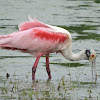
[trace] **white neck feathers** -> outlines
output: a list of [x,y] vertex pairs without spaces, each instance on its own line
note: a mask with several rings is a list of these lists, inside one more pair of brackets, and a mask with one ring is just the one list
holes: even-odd
[[86,57],[85,50],[80,51],[79,53],[75,54],[72,53],[72,46],[70,45],[65,49],[61,51],[63,52],[61,52],[63,56],[67,59],[72,61],[85,60]]

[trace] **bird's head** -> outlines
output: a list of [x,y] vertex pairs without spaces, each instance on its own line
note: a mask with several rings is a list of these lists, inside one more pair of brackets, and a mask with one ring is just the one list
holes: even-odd
[[96,52],[93,50],[85,50],[86,57],[87,61],[88,59],[90,63],[93,69],[94,68],[97,66],[95,65],[96,59]]
[[92,60],[96,59],[96,52],[93,50],[87,50],[85,51],[86,55],[86,59],[90,61],[94,61]]

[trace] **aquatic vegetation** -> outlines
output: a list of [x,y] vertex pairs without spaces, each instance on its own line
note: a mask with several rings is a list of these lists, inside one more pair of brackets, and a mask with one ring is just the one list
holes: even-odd
[[[72,100],[76,95],[76,98],[80,98],[80,93],[77,92],[80,91],[82,88],[83,92],[81,94],[84,92],[88,94],[87,95],[82,97],[83,99],[84,100],[88,100],[89,98],[93,98],[92,94],[93,94],[95,89],[98,84],[97,81],[86,80],[82,80],[81,78],[86,79],[83,77],[86,77],[88,73],[85,73],[84,70],[86,68],[88,68],[86,63],[84,64],[73,62],[75,63],[66,63],[62,62],[60,65],[59,60],[56,61],[51,61],[53,62],[49,64],[51,65],[53,71],[51,72],[55,72],[56,70],[56,68],[59,68],[59,72],[60,70],[62,74],[64,71],[64,69],[66,73],[63,77],[63,73],[62,76],[61,75],[59,79],[54,79],[50,81],[48,79],[48,81],[41,79],[43,80],[37,80],[32,82],[31,79],[31,72],[29,69],[26,73],[18,75],[17,74],[19,73],[14,72],[13,74],[8,72],[4,73],[6,74],[2,76],[1,74],[0,79],[0,99],[11,100],[11,99],[24,100],[32,100],[36,99],[41,100],[46,100],[44,99],[51,100],[49,99],[57,100],[58,98],[61,99],[65,99]],[[44,62],[41,63],[43,70],[45,73],[44,69],[46,69],[42,66],[44,66]],[[54,77],[59,77],[58,73],[59,74],[61,73],[57,72],[56,72],[58,74]],[[41,70],[40,73],[37,75],[43,75],[41,74],[42,69],[39,70]],[[21,65],[22,64],[21,66],[25,64],[21,63],[20,61]],[[8,57],[7,59],[13,59]],[[11,62],[12,66],[11,69],[13,66],[13,62],[12,64]],[[95,97],[95,98],[99,98],[100,97]],[[85,68],[82,66],[86,66]],[[16,59],[20,59],[20,56],[19,58]],[[27,69],[23,71],[25,71],[28,69],[26,68]],[[5,56],[4,60],[6,58]],[[16,71],[19,72],[19,71],[20,70]],[[91,79],[90,76],[89,79]],[[24,56],[23,58],[25,59]],[[85,91],[84,89],[85,87]],[[98,94],[96,95],[98,96]],[[22,60],[22,57],[21,58]],[[44,57],[43,58],[44,60]],[[2,66],[1,67],[2,69]],[[78,94],[75,94],[76,93]]]
[[100,36],[94,39],[97,41],[100,41]]
[[[88,100],[88,98],[92,98],[92,92],[93,94],[92,90],[93,91],[91,87],[96,85],[94,81],[94,83],[90,82],[88,82],[80,81],[80,77],[82,73],[82,71],[77,70],[77,74],[75,74],[76,79],[75,80],[77,81],[73,81],[72,76],[72,72],[71,74],[70,69],[67,74],[67,78],[66,76],[63,76],[60,80],[54,81],[55,80],[48,81],[50,80],[46,81],[37,80],[32,82],[34,83],[27,81],[31,77],[29,77],[31,73],[29,71],[25,76],[25,80],[21,79],[18,78],[15,72],[14,74],[9,76],[9,78],[7,78],[8,74],[7,76],[6,74],[6,78],[1,77],[0,80],[2,82],[2,86],[0,83],[0,99],[11,100],[11,99],[24,100],[35,100],[33,99],[43,100],[47,99],[50,100],[52,98],[53,100],[57,100],[58,98],[63,99],[65,99],[72,100],[74,96],[71,96],[74,91],[76,91],[80,88],[84,88],[87,84],[88,85],[90,86],[88,87],[86,93],[87,91],[88,97],[84,97],[84,100]],[[73,95],[75,95],[74,93]]]

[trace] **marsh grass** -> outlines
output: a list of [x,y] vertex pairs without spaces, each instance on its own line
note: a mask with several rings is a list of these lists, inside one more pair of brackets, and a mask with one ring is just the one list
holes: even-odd
[[[84,88],[86,84],[90,86],[88,87],[86,92],[89,93],[87,94],[89,95],[82,100],[87,100],[92,98],[92,88],[93,84],[95,87],[96,83],[97,82],[91,83],[93,82],[88,82],[80,81],[81,74],[83,74],[83,69],[81,70],[78,69],[76,72],[75,76],[74,77],[75,79],[73,80],[73,76],[70,70],[70,63],[69,65],[69,69],[67,75],[68,76],[64,76],[59,80],[55,80],[57,81],[51,80],[46,81],[38,80],[33,82],[29,82],[29,77],[31,73],[29,72],[25,75],[25,79],[26,80],[22,79],[19,78],[15,76],[17,76],[15,72],[12,76],[11,74],[10,76],[9,73],[7,73],[6,78],[2,77],[0,77],[0,82],[2,82],[0,86],[0,99],[3,100],[1,99],[8,100],[13,100],[11,99],[18,100],[35,100],[33,99],[42,100],[56,100],[60,99],[65,100],[71,100],[75,99],[73,98],[75,94],[72,93],[74,93],[80,89],[78,88]],[[9,76],[8,78],[8,74]],[[71,95],[73,94],[73,96]],[[97,99],[98,100],[98,96]]]
[[[26,81],[20,80],[15,78],[15,75],[13,75],[13,79],[5,79],[5,82],[4,80],[2,86],[0,86],[0,99],[9,100],[13,99],[18,100],[32,100],[36,99],[41,100],[46,100],[46,99],[48,100],[52,99],[53,100],[57,100],[59,98],[64,100],[66,99],[70,100],[72,99],[70,95],[72,94],[69,92],[73,91],[72,92],[77,90],[77,89],[81,87],[81,89],[84,85],[89,84],[93,84],[90,82],[78,82],[78,77],[76,81],[72,81],[71,78],[71,73],[67,74],[69,75],[69,79],[65,79],[67,78],[64,76],[59,81],[55,83],[55,82],[51,80],[51,81],[44,82],[42,81],[37,81],[33,82],[33,84],[25,82]],[[89,87],[89,89],[87,89],[88,94],[89,96],[87,97],[91,98],[92,91]],[[87,100],[86,96],[84,99],[85,100]]]

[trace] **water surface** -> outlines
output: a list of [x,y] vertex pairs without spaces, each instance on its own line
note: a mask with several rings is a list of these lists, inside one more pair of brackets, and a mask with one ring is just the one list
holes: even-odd
[[[55,99],[84,100],[96,100],[100,99],[100,44],[100,5],[99,0],[48,0],[50,1],[44,0],[19,0],[21,1],[15,0],[17,1],[9,0],[1,0],[0,3],[0,35],[3,34],[8,34],[18,30],[18,26],[17,25],[22,22],[28,20],[27,17],[29,15],[33,17],[35,16],[38,20],[42,21],[48,24],[55,25],[66,29],[70,32],[72,36],[73,41],[72,39],[73,52],[77,53],[78,52],[83,49],[95,49],[97,54],[96,68],[97,76],[97,81],[93,80],[93,83],[92,81],[92,77],[91,68],[88,61],[76,61],[74,62],[66,60],[61,54],[57,54],[56,56],[56,53],[50,55],[50,65],[52,77],[52,81],[47,81],[48,76],[47,75],[45,67],[45,57],[41,57],[40,62],[39,62],[36,74],[36,82],[32,83],[31,75],[31,71],[35,58],[32,58],[29,54],[25,54],[21,53],[18,51],[14,51],[0,50],[0,99],[18,100],[28,100],[26,99],[32,100],[36,99],[40,100],[45,99],[52,100],[50,99]],[[7,72],[9,76],[7,80]]]

